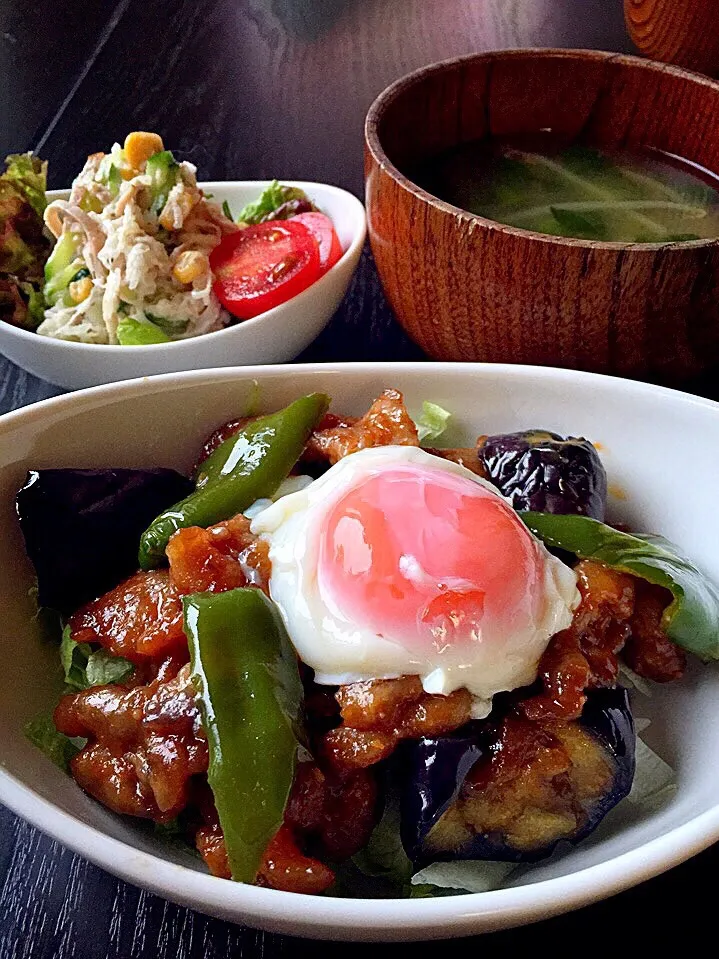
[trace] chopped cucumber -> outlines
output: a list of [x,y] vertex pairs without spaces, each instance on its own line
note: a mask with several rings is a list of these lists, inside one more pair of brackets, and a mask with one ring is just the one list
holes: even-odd
[[170,191],[178,182],[180,168],[171,151],[161,151],[148,158],[145,173],[151,177],[151,211],[158,214],[162,211],[167,201]]
[[118,164],[112,161],[115,159],[122,162],[124,158],[122,152],[117,156],[114,154],[106,155],[101,162],[98,170],[97,179],[109,189],[114,198],[118,195],[122,182],[122,178]]
[[[70,233],[64,233],[57,242],[45,266],[45,276],[44,297],[48,306],[54,306],[66,292],[70,283],[78,277],[78,273],[86,268],[84,262],[78,255],[76,238]],[[88,271],[84,275],[90,275]]]
[[117,328],[117,337],[121,346],[139,346],[171,342],[170,337],[152,322],[125,315],[120,321]]
[[189,319],[181,317],[177,318],[159,316],[146,311],[145,315],[147,319],[170,337],[181,335],[185,332],[189,324]]

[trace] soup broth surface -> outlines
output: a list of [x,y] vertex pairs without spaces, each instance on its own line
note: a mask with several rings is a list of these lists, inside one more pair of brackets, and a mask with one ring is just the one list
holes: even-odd
[[451,148],[426,163],[413,177],[419,185],[439,198],[473,213],[505,224],[550,235],[593,240],[639,243],[675,242],[719,237],[719,178],[683,159],[652,151],[643,153],[609,152],[586,146],[560,147],[550,136],[508,141],[483,140]]

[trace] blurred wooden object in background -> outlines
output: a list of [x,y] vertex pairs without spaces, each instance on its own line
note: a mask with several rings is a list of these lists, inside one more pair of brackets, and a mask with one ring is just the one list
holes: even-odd
[[630,37],[641,53],[654,59],[682,66],[714,76],[719,75],[719,3],[715,0],[624,0],[625,18]]
[[106,148],[133,129],[157,130],[169,147],[198,165],[202,179],[301,178],[329,182],[362,194],[362,128],[367,108],[385,86],[406,73],[434,61],[488,49],[529,46],[558,46],[621,50],[629,47],[620,0],[201,0],[71,0],[57,17],[55,0],[0,0],[0,155],[32,148],[49,161],[51,187],[67,187],[89,153]]

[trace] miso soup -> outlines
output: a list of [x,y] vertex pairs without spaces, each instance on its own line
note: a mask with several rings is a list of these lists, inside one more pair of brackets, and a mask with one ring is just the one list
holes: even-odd
[[719,237],[719,179],[689,162],[654,151],[643,153],[607,152],[584,146],[557,149],[549,136],[526,141],[480,141],[459,146],[437,156],[414,174],[415,181],[434,195],[468,211],[508,225],[557,236],[594,240],[639,243],[673,242]]

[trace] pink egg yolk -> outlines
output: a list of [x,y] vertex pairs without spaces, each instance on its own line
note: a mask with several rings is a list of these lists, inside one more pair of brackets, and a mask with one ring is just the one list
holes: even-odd
[[536,622],[543,594],[543,559],[537,543],[513,510],[494,492],[473,480],[446,470],[407,465],[376,473],[352,488],[333,504],[320,535],[318,583],[322,595],[344,619],[421,655],[480,642],[497,643]]

